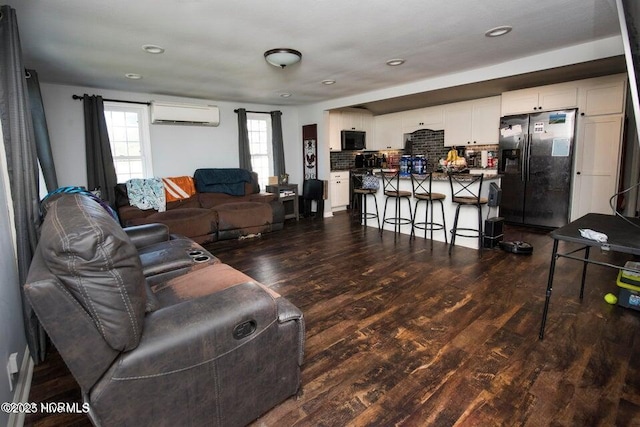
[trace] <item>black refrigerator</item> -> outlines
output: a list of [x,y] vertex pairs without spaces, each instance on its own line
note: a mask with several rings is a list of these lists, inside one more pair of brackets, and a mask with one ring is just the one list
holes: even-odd
[[565,225],[569,222],[569,213],[576,119],[576,109],[502,117],[500,121],[499,154],[499,171],[503,176],[501,181],[502,193],[500,205],[500,215],[509,223],[555,228]]

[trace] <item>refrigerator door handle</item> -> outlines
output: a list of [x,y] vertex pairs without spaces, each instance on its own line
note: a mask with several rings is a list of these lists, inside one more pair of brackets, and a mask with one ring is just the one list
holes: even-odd
[[521,180],[522,182],[526,181],[527,171],[527,159],[528,139],[528,135],[524,135],[526,136],[523,139],[523,145],[520,156],[521,156],[521,160],[520,158],[521,164]]
[[527,137],[526,154],[525,152],[526,160],[526,179],[524,180],[529,181],[530,179],[530,157],[532,141],[532,137],[531,134],[528,134]]

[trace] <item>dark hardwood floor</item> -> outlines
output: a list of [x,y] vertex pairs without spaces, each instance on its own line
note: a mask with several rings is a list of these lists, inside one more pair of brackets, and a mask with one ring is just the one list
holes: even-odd
[[[615,270],[590,265],[583,302],[578,301],[580,264],[569,260],[559,260],[544,341],[538,341],[552,242],[545,232],[506,226],[506,240],[525,240],[534,246],[533,256],[509,254],[497,249],[479,252],[457,246],[450,257],[444,244],[436,241],[431,251],[428,239],[411,241],[404,234],[395,241],[392,235],[350,224],[348,216],[343,213],[331,218],[287,221],[285,230],[253,239],[219,242],[208,247],[217,257],[281,293],[304,312],[307,328],[305,361],[302,372],[303,393],[282,403],[255,422],[253,426],[394,426],[640,426],[640,312],[606,304],[602,297],[609,292],[617,293]],[[76,384],[53,349],[50,358],[35,369],[30,401],[81,401]],[[26,426],[78,426],[90,424],[84,416],[36,416],[27,417]],[[595,258],[623,263],[626,257],[610,253],[596,253]]]

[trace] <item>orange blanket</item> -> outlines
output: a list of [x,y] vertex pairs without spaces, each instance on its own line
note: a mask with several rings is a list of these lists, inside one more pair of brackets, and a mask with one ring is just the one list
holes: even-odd
[[174,177],[162,178],[165,190],[166,202],[170,202],[185,199],[193,196],[196,192],[194,181],[192,177],[188,176],[182,176],[178,177]]

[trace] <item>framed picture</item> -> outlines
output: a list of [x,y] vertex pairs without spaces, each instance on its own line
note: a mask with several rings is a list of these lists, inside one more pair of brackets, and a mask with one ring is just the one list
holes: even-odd
[[310,179],[317,179],[317,125],[315,124],[303,126],[303,164],[304,169],[303,174],[305,180]]

